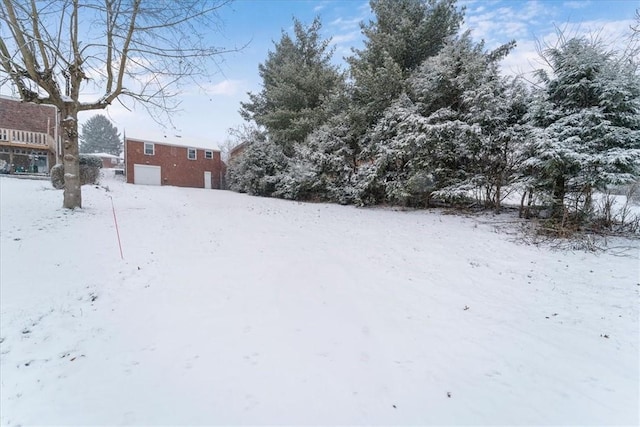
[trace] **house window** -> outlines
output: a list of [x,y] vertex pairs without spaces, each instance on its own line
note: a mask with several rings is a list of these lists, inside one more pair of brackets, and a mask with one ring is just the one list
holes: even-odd
[[196,160],[196,149],[192,148],[188,148],[187,151],[187,155],[188,159],[192,160]]
[[152,143],[144,143],[144,154],[147,155],[154,155],[154,144]]
[[205,159],[213,159],[213,151],[209,150],[206,150],[205,153]]

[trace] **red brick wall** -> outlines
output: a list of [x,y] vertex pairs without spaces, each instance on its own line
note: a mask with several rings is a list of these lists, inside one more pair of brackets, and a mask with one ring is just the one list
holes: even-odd
[[196,148],[196,160],[187,159],[187,147],[168,145],[154,142],[154,155],[144,155],[144,142],[128,138],[125,142],[125,150],[126,174],[128,183],[134,183],[134,164],[161,166],[161,179],[162,185],[170,185],[184,187],[204,188],[204,172],[209,171],[212,175],[212,188],[219,189],[221,184],[222,163],[219,151],[211,150],[206,151],[213,151],[213,159],[205,159],[205,149]]
[[[57,110],[54,106],[42,104],[28,103],[16,99],[0,96],[0,128],[34,132],[47,133],[52,137],[56,136]],[[26,155],[18,153],[13,155],[13,160],[14,168],[21,167],[32,164],[30,160]],[[26,150],[29,152],[33,151],[45,153],[40,146],[36,147],[32,147],[28,144],[21,144],[18,146],[14,146],[8,150]],[[50,170],[56,163],[55,147],[51,147],[47,151],[48,164]],[[11,157],[6,152],[6,162]],[[6,143],[0,141],[0,145],[6,145]],[[60,127],[58,127],[58,136],[60,133]]]
[[229,154],[229,160],[231,160],[241,155],[244,151],[248,145],[247,141],[242,143],[232,148]]
[[113,159],[109,157],[100,157],[100,158],[102,162],[102,168],[105,169],[117,168],[118,164],[117,159]]
[[18,100],[10,99],[0,96],[0,127],[4,128],[28,131],[47,133],[53,137],[55,136],[55,131],[57,110],[54,106],[22,102]]

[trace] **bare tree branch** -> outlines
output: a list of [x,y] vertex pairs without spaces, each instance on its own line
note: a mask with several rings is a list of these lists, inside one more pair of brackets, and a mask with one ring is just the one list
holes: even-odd
[[[143,105],[158,122],[162,114],[168,116],[179,106],[178,90],[182,81],[208,75],[218,69],[209,62],[219,55],[237,50],[207,46],[208,41],[218,30],[218,13],[231,0],[188,0],[172,1],[140,0],[0,0],[0,82],[9,82],[15,87],[24,101],[57,105],[62,118],[65,174],[65,208],[81,207],[78,173],[78,138],[77,116],[79,111],[102,109],[123,96]],[[98,88],[100,93],[95,99],[88,101],[80,99],[89,82]],[[171,121],[169,116],[162,122]]]

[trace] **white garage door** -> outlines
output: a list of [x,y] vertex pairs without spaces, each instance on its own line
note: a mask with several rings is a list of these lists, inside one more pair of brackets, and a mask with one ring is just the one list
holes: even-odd
[[134,164],[134,184],[151,185],[161,185],[161,166],[154,166]]

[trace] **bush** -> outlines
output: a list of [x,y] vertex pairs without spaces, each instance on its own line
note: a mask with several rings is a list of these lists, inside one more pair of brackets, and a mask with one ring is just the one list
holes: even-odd
[[80,169],[80,179],[81,185],[92,184],[96,184],[99,182],[100,174],[100,170],[102,166],[102,161],[99,157],[95,156],[85,155],[80,155],[79,159]]
[[252,195],[271,197],[284,183],[279,182],[285,178],[285,172],[288,167],[288,160],[284,154],[281,147],[270,141],[263,141],[250,144],[239,157],[230,161],[227,171],[227,181],[231,190]]
[[[80,179],[81,185],[94,184],[98,184],[100,175],[100,169],[102,166],[102,161],[99,157],[87,155],[80,155],[79,159],[80,169]],[[64,189],[64,164],[57,164],[51,169],[50,178],[52,185],[55,189]]]
[[64,183],[64,168],[63,164],[57,164],[50,170],[50,178],[52,185],[55,189],[63,189],[65,184]]
[[92,167],[100,169],[102,166],[102,162],[101,158],[96,156],[90,155],[85,155],[81,154],[79,157],[79,164],[82,166]]

